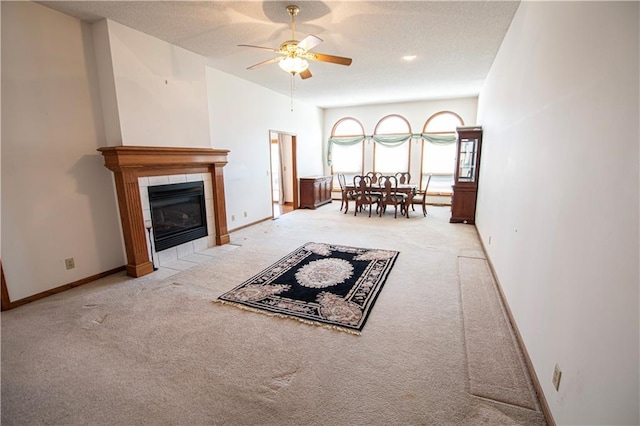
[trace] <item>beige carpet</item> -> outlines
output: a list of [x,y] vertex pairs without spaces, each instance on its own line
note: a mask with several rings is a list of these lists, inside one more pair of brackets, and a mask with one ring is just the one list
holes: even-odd
[[[477,309],[471,318],[465,294],[474,287],[473,268],[459,267],[459,256],[483,256],[474,226],[448,223],[449,208],[430,208],[427,218],[417,213],[412,219],[343,215],[335,202],[314,211],[300,210],[231,234],[236,249],[215,250],[209,261],[165,279],[161,272],[136,280],[119,274],[1,314],[2,424],[78,424],[361,425],[419,424],[438,425],[541,425],[545,423],[512,339],[505,338],[504,318],[494,293],[483,290],[487,316]],[[401,252],[360,336],[245,311],[211,302],[219,296],[308,241],[397,250]],[[488,359],[482,344],[476,354],[469,326],[482,331],[482,341],[508,356]],[[487,289],[486,275],[477,284]],[[485,385],[491,392],[477,391]],[[522,400],[509,398],[516,392]]]
[[514,335],[500,301],[498,293],[486,259],[465,257],[460,256],[459,261],[459,268],[465,337],[470,381],[470,392],[475,395],[535,410],[538,405],[526,375]]

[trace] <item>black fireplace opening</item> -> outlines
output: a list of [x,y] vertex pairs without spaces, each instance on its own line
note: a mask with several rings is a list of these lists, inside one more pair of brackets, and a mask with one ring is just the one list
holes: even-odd
[[207,229],[204,190],[204,185],[203,181],[153,186],[148,187],[149,198],[154,239],[155,251],[161,251],[208,235]]

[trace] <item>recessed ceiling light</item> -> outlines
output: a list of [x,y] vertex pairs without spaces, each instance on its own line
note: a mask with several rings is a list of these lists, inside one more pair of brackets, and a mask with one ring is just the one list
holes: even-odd
[[411,61],[415,59],[416,59],[417,56],[415,55],[407,55],[402,58],[406,61]]

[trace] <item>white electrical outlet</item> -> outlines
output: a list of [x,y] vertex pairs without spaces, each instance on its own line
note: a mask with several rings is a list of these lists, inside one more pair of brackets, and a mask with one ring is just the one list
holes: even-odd
[[232,215],[231,218],[232,221],[235,221],[235,215]]
[[247,217],[247,213],[245,210],[244,215],[245,219]]
[[552,381],[553,384],[557,392],[559,390],[560,382],[562,373],[558,364],[556,364],[554,370]]
[[65,259],[65,265],[67,270],[74,269],[75,267],[75,265],[74,258],[69,258]]

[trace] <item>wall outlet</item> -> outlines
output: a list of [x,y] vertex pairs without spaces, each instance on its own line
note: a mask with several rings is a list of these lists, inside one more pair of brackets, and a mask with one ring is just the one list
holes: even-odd
[[69,258],[65,259],[65,265],[67,270],[74,269],[75,267],[75,265],[74,258]]
[[488,239],[488,244],[491,245],[492,238],[490,235]]
[[231,217],[231,221],[235,221],[235,215],[232,215]]
[[244,215],[245,219],[247,217],[247,213],[245,210]]
[[556,364],[554,370],[552,381],[553,384],[557,392],[559,390],[560,382],[562,373],[558,365],[559,364]]

